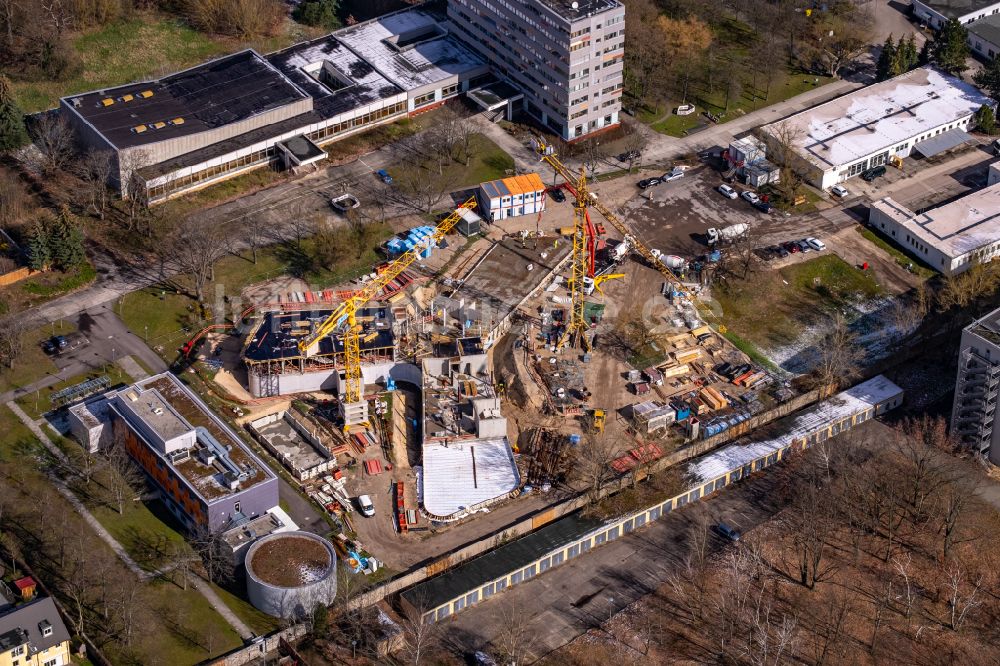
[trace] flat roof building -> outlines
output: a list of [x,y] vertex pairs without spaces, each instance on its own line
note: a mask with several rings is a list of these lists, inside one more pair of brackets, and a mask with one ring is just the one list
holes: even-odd
[[[991,59],[1000,53],[1000,14],[993,13],[982,19],[976,20],[967,26],[969,47],[976,53],[984,58]],[[1000,7],[999,2],[996,7]]]
[[954,18],[961,24],[969,24],[1000,12],[1000,3],[995,0],[912,0],[911,4],[913,14],[919,20],[936,30],[941,28],[949,19]]
[[951,417],[951,434],[963,444],[972,450],[989,458],[993,464],[1000,464],[1000,445],[994,445],[1000,438],[1000,428],[996,428],[996,396],[1000,386],[1000,308],[971,323],[964,328],[961,336],[955,392]]
[[148,378],[122,389],[104,394],[101,410],[87,409],[74,416],[84,427],[71,429],[85,447],[108,440],[122,446],[158,489],[165,505],[188,529],[207,528],[215,532],[241,520],[265,514],[278,504],[278,478],[247,446],[237,434],[171,373],[166,372]]
[[264,56],[248,49],[157,79],[63,98],[59,105],[85,147],[111,151],[116,160],[111,184],[126,196],[144,197],[153,204],[283,158],[294,167],[318,161],[320,146],[379,123],[388,122],[454,96],[490,79],[488,62],[450,35],[445,14],[412,7]]
[[448,15],[456,29],[456,35],[490,62],[496,75],[506,80],[524,95],[522,105],[526,112],[565,140],[573,140],[618,124],[623,87],[624,27],[625,7],[617,0],[524,0],[514,3],[485,0],[448,0]]
[[988,183],[986,187],[943,205],[918,214],[889,197],[882,198],[871,205],[869,213],[869,225],[889,237],[912,255],[943,274],[950,276],[964,272],[976,264],[991,261],[1000,251],[1000,161],[990,166]]
[[959,144],[971,138],[965,133],[980,106],[994,103],[973,85],[930,67],[921,67],[891,79],[868,86],[761,128],[764,139],[770,144],[787,143],[792,147],[792,166],[813,186],[825,189],[874,167],[885,165],[892,156],[907,157],[914,150],[926,156]]

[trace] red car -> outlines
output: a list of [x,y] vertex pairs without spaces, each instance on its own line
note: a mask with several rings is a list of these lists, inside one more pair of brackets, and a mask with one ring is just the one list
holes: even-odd
[[797,253],[801,251],[797,243],[792,241],[791,241],[780,244],[782,247],[791,253]]

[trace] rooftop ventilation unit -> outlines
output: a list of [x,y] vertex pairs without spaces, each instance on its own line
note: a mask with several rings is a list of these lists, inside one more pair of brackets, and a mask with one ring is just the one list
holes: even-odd
[[119,101],[124,102],[130,102],[134,100],[134,95],[130,94],[126,94],[118,98]]
[[153,96],[154,93],[150,90],[146,90],[139,93],[138,92],[138,96],[144,99],[147,99]]
[[105,98],[100,101],[100,106],[107,107],[111,106],[115,103],[113,98]]
[[183,125],[185,121],[183,117],[178,117],[168,122],[172,125],[176,126]]
[[147,129],[146,125],[139,125],[132,128],[132,132],[138,134],[140,134],[146,131]]

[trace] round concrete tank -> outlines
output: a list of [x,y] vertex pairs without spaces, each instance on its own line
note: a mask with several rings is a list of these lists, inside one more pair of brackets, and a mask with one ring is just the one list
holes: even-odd
[[246,556],[247,590],[249,601],[258,609],[272,616],[293,619],[303,617],[311,613],[317,604],[331,605],[337,595],[336,555],[333,545],[327,540],[309,532],[295,531],[265,536],[250,546]]

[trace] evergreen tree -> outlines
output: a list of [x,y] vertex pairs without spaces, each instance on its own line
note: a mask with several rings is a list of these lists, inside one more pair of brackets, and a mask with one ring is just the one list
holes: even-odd
[[876,81],[883,81],[888,79],[895,75],[894,71],[897,65],[897,55],[898,51],[891,34],[882,46],[880,55],[877,63],[876,76]]
[[937,36],[932,47],[933,60],[939,68],[953,75],[959,75],[967,69],[966,61],[969,56],[969,50],[967,40],[967,31],[956,18],[952,18],[942,27]]
[[1000,58],[993,58],[981,69],[974,74],[973,79],[974,83],[994,99],[1000,99]]
[[49,235],[49,248],[54,265],[64,271],[69,271],[81,265],[86,259],[83,242],[84,238],[78,223],[65,204],[60,209],[58,215],[51,228]]
[[919,52],[917,60],[918,66],[925,66],[931,64],[933,58],[932,49],[933,43],[931,39],[926,39],[923,44]]
[[919,55],[916,46],[914,33],[910,33],[904,41],[901,37],[898,49],[901,55],[901,62],[902,64],[901,73],[909,71],[915,68],[919,62]]
[[51,262],[51,254],[49,248],[48,233],[45,227],[40,221],[36,221],[29,234],[26,251],[27,251],[28,264],[31,269],[38,271],[45,270]]
[[28,143],[29,139],[24,122],[24,115],[14,99],[12,89],[9,81],[4,75],[0,74],[0,153],[14,150]]
[[994,110],[992,106],[985,104],[979,108],[975,115],[976,126],[983,132],[989,135],[993,135],[996,125],[996,119]]
[[340,27],[339,13],[339,0],[304,0],[294,11],[293,16],[296,20],[307,25],[332,29]]

